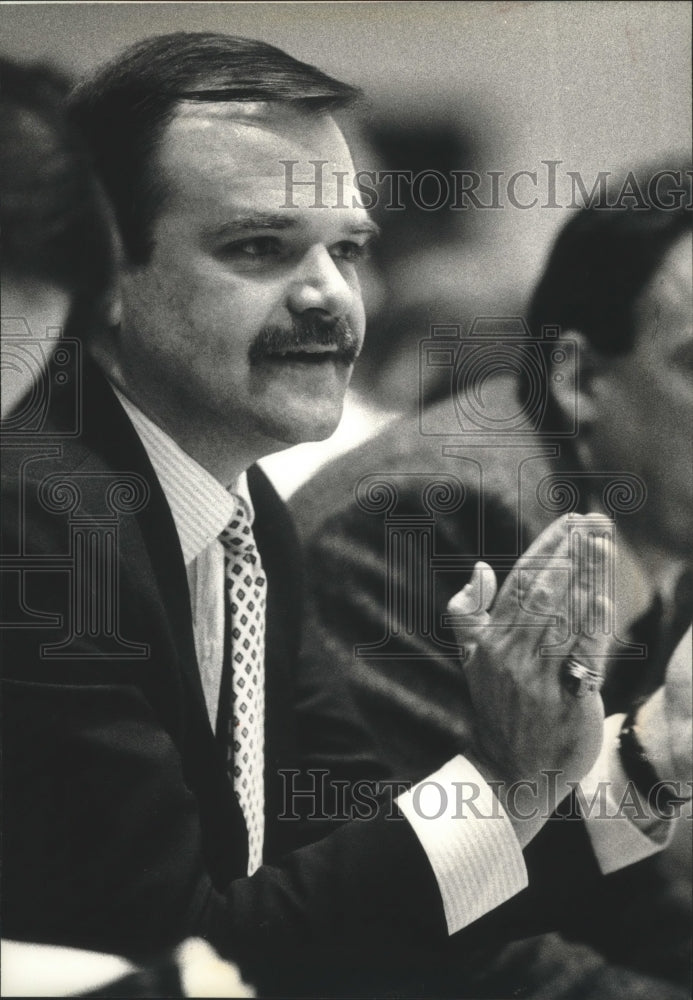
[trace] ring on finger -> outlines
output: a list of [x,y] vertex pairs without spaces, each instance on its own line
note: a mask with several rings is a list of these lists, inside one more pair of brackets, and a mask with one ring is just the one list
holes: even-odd
[[565,689],[574,696],[580,698],[584,697],[589,693],[600,692],[604,679],[602,674],[589,668],[574,658],[567,658],[562,665],[562,682]]

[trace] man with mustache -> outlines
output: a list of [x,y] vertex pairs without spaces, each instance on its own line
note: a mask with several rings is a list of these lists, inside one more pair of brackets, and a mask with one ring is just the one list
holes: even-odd
[[[356,796],[356,780],[380,775],[351,723],[347,695],[339,683],[295,672],[300,616],[298,554],[287,513],[254,463],[269,452],[332,433],[365,327],[357,270],[375,228],[348,182],[354,164],[333,114],[355,96],[352,89],[262,43],[213,34],[145,39],[81,86],[72,105],[118,217],[126,256],[108,327],[90,333],[79,381],[57,378],[41,424],[9,439],[5,498],[7,581],[15,599],[5,662],[5,798],[3,928],[14,939],[68,944],[144,958],[194,933],[237,960],[265,993],[403,988],[422,951],[428,964],[442,942],[517,894],[528,881],[522,851],[540,829],[551,807],[527,819],[503,807],[507,783],[557,770],[561,779],[545,791],[550,807],[593,766],[601,743],[602,712],[594,672],[577,663],[583,698],[563,686],[560,673],[535,660],[534,642],[519,643],[510,658],[491,643],[481,662],[488,678],[516,687],[505,713],[507,769],[500,762],[454,758],[432,784],[454,797],[444,815],[431,817],[420,786],[395,797],[387,787],[369,800]],[[552,526],[533,553],[539,606],[561,607],[576,586],[583,597],[606,546],[596,539],[583,577],[550,586],[554,564],[566,565],[576,533],[598,531],[588,519]],[[597,664],[603,648],[579,618],[571,651],[575,659]],[[473,785],[483,813],[455,819],[454,789],[461,782]],[[320,802],[314,768],[323,767],[341,797]],[[318,161],[326,165],[321,200],[309,182]],[[287,198],[286,164],[295,182]],[[301,770],[300,795],[290,781]]]

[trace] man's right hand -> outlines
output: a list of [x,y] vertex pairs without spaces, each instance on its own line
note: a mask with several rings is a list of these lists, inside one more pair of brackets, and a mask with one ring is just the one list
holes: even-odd
[[[601,516],[568,515],[551,524],[517,562],[489,612],[495,591],[495,577],[490,566],[478,562],[471,583],[451,599],[448,606],[459,643],[469,647],[464,667],[475,715],[474,749],[470,757],[488,779],[497,782],[494,787],[509,816],[523,847],[538,831],[570,789],[568,782],[579,782],[595,763],[601,747],[604,717],[602,700],[597,691],[588,691],[580,698],[564,685],[562,663],[567,656],[601,673],[608,642],[607,629],[594,628],[594,622],[613,618],[607,596],[593,590],[610,558],[610,540],[600,531]],[[580,559],[573,557],[579,540]],[[559,644],[564,656],[555,655]]]

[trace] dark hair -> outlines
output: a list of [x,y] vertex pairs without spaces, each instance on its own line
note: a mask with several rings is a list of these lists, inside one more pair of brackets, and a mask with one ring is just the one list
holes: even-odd
[[353,102],[360,92],[264,42],[221,34],[180,32],[145,39],[129,48],[82,83],[71,97],[72,114],[92,148],[95,164],[113,203],[128,258],[133,264],[145,263],[151,251],[151,227],[167,195],[154,163],[158,143],[177,106],[184,100],[217,102],[221,101],[292,102],[317,112],[335,110]]
[[[622,204],[607,193],[605,200],[613,207],[592,207],[581,210],[562,229],[552,248],[548,262],[531,300],[527,316],[530,329],[537,338],[547,326],[558,327],[563,333],[580,332],[597,353],[606,357],[626,354],[632,349],[635,337],[634,309],[638,298],[659,267],[668,250],[691,226],[691,170],[682,169],[670,172],[676,176],[661,177],[665,183],[658,186],[658,201]],[[545,427],[562,427],[566,420],[552,390],[553,382],[550,378],[545,387],[543,422]],[[668,172],[641,168],[637,174],[639,191],[650,191],[649,181]],[[561,446],[562,462],[568,465],[577,461],[573,443],[566,440]],[[528,391],[521,375],[520,393]]]
[[1,218],[3,235],[3,268],[9,276],[37,278],[58,286],[72,295],[74,309],[97,301],[110,284],[113,266],[113,239],[104,196],[91,169],[87,150],[82,138],[67,119],[64,106],[70,84],[63,76],[44,66],[31,65],[23,66],[2,57],[0,62],[3,96],[0,114],[0,182],[2,186]]
[[[661,176],[656,201],[624,205],[610,201],[611,207],[591,207],[582,210],[570,220],[559,234],[529,307],[528,322],[535,336],[540,336],[542,328],[548,325],[581,332],[596,350],[605,355],[625,354],[631,349],[635,334],[633,311],[637,299],[660,265],[666,253],[680,235],[691,229],[691,171],[683,169],[668,172],[663,170],[639,171],[639,177],[652,179]],[[650,185],[644,182],[640,184],[640,191],[650,190]]]

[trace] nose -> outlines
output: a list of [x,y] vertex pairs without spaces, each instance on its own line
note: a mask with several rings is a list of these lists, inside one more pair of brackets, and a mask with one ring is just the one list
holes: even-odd
[[343,317],[350,309],[353,303],[354,291],[346,280],[326,248],[322,245],[312,247],[303,258],[298,270],[294,275],[289,291],[288,304],[291,311],[297,314],[301,314],[308,310],[318,310],[335,319]]

